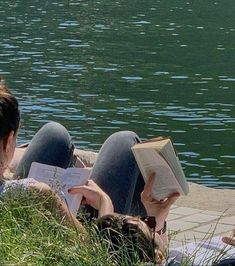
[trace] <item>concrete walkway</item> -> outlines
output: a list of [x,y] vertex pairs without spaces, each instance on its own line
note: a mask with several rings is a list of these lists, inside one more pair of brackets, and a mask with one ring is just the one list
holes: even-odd
[[211,238],[213,236],[220,236],[231,235],[231,231],[235,228],[235,190],[223,189],[214,189],[191,183],[190,184],[190,192],[188,196],[180,198],[173,207],[168,218],[168,230],[170,237],[170,247],[178,247],[190,242],[200,241],[204,241]]

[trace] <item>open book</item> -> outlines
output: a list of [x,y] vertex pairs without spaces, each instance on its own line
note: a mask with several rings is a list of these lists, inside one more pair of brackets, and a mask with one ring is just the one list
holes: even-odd
[[74,186],[84,185],[89,178],[91,172],[91,168],[69,168],[65,169],[35,162],[33,162],[29,171],[28,178],[32,178],[40,182],[43,182],[47,184],[57,193],[64,199],[67,204],[70,211],[75,215],[76,215],[81,203],[82,196],[79,194],[72,195],[68,193],[68,189]]
[[179,160],[170,138],[161,138],[156,138],[136,144],[132,148],[132,150],[140,170],[146,183],[146,181],[150,174],[154,172],[156,175],[155,181],[152,192],[152,196],[158,200],[166,198],[173,193],[176,192],[180,193],[180,195],[185,195],[189,193],[189,188],[183,171]]

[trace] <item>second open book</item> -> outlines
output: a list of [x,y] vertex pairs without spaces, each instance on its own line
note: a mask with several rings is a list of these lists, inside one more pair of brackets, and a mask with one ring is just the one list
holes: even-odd
[[159,137],[142,142],[134,145],[132,148],[134,155],[142,175],[146,182],[148,177],[153,173],[156,175],[154,184],[153,185],[152,196],[158,200],[164,199],[175,192],[177,192],[181,195],[185,195],[188,194],[189,188],[183,171],[179,160],[177,154],[175,150],[172,142],[170,138],[165,138]]
[[33,162],[30,169],[28,177],[47,184],[52,188],[52,190],[59,194],[60,197],[64,199],[70,211],[75,215],[76,215],[81,203],[82,197],[80,194],[69,194],[68,191],[69,188],[76,186],[84,185],[89,178],[91,172],[91,168],[69,168],[65,169],[44,164]]

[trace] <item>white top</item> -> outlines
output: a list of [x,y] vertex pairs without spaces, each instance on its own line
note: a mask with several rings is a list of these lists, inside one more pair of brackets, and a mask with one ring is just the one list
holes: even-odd
[[31,184],[35,184],[37,181],[35,179],[31,178],[24,178],[26,179],[12,180],[6,180],[0,187],[0,194],[1,194],[5,192],[10,188],[15,188],[19,187],[28,188]]

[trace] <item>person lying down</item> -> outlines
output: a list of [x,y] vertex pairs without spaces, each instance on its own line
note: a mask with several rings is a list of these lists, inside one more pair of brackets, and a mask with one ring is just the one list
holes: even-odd
[[[141,261],[150,262],[155,262],[159,263],[165,261],[167,256],[167,240],[166,219],[172,204],[177,200],[178,196],[177,194],[171,196],[163,202],[159,202],[151,198],[151,190],[154,179],[154,175],[151,175],[141,195],[142,201],[147,211],[148,216],[140,218],[140,217],[123,214],[114,213],[114,207],[111,199],[94,181],[89,180],[85,186],[73,187],[68,192],[72,194],[79,193],[83,195],[83,204],[88,204],[97,210],[98,210],[98,217],[96,220],[96,224],[102,238],[108,239],[113,244],[109,246],[111,253],[115,254],[117,260],[118,258],[118,250],[120,247],[120,243],[125,243],[128,249],[130,261],[137,253]],[[67,224],[71,223],[76,225],[80,231],[86,235],[85,229],[81,223],[70,213],[66,205],[56,194],[52,192],[49,186],[31,179],[21,179],[23,180],[7,181],[1,191],[2,194],[13,186],[22,186],[28,189],[32,189],[40,191],[42,193],[49,193],[53,194],[60,215],[66,218]]]
[[[143,217],[133,216],[114,212],[114,207],[111,199],[94,181],[89,180],[86,185],[70,188],[69,193],[74,194],[79,193],[83,195],[83,199],[82,204],[87,204],[98,211],[98,217],[95,222],[101,238],[106,239],[110,242],[109,249],[110,254],[118,261],[118,251],[122,252],[120,248],[124,244],[128,251],[130,263],[135,255],[138,254],[140,260],[144,262],[152,262],[159,266],[168,261],[170,265],[181,265],[180,261],[187,258],[177,257],[175,252],[170,252],[170,258],[168,252],[168,243],[166,225],[166,221],[170,208],[178,198],[177,194],[172,195],[164,201],[159,202],[151,197],[151,191],[155,176],[153,173],[149,178],[141,194],[141,200],[147,212],[147,216]],[[69,211],[66,205],[57,195],[53,193],[47,185],[38,182],[34,180],[24,179],[19,181],[15,181],[27,188],[35,189],[45,193],[52,193],[55,198],[60,215],[66,218],[67,222],[77,226],[81,233],[88,237],[85,228]],[[194,258],[193,263],[187,265],[201,265],[202,257],[198,252],[198,257]],[[5,191],[13,185],[10,182],[5,185],[4,191]],[[184,255],[184,249],[180,248],[179,254]],[[206,265],[221,265],[219,264],[212,264],[208,260]],[[194,242],[195,250],[197,247]]]

